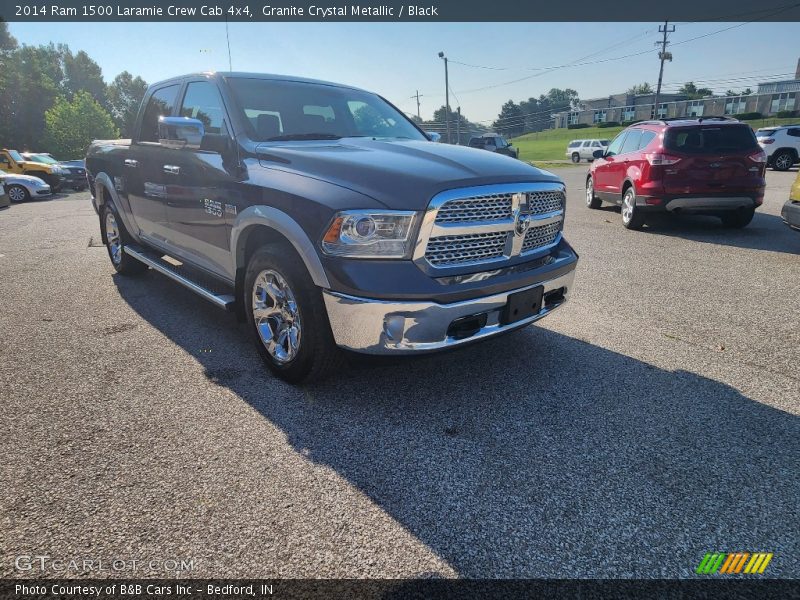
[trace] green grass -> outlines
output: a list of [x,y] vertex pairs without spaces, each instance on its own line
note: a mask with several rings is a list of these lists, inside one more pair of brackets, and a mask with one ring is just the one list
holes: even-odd
[[[613,139],[624,127],[616,127],[602,128],[592,127],[583,129],[567,129],[563,128],[528,134],[509,140],[520,151],[519,158],[525,161],[532,161],[536,162],[558,160],[567,160],[566,154],[566,147],[571,140],[578,139]],[[761,119],[747,122],[755,129],[768,126],[795,123],[800,122],[800,117],[780,119],[776,118]]]

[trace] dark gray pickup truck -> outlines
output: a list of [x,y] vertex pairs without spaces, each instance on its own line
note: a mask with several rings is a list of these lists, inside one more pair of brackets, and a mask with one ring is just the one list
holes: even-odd
[[134,140],[95,141],[88,150],[86,166],[102,234],[116,272],[129,276],[153,268],[248,322],[261,357],[276,375],[292,383],[321,378],[336,368],[344,350],[373,354],[406,354],[448,349],[530,324],[566,302],[578,257],[562,235],[566,196],[563,183],[555,176],[512,158],[469,148],[436,143],[390,103],[375,94],[350,87],[292,77],[241,73],[204,73],[179,77],[151,85],[140,108]]

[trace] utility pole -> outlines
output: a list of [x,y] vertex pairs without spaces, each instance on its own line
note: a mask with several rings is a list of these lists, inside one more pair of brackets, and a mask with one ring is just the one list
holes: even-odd
[[447,144],[451,143],[450,124],[449,90],[448,71],[448,60],[443,52],[439,52],[438,56],[444,60],[445,74],[446,101],[445,106]]
[[460,135],[461,115],[461,109],[459,105],[457,108],[457,144],[460,145]]
[[416,90],[416,94],[411,98],[416,98],[417,110],[417,115],[419,120],[422,121],[421,117],[420,106],[420,95],[418,90]]
[[659,26],[659,33],[663,33],[663,38],[661,42],[656,42],[656,46],[660,45],[661,49],[659,53],[660,63],[660,68],[656,92],[654,101],[653,116],[654,120],[658,118],[658,111],[660,100],[661,89],[663,76],[664,64],[666,60],[672,61],[672,54],[666,51],[666,48],[669,42],[667,41],[668,34],[675,31],[675,26],[668,26],[668,21],[665,20],[663,27]]

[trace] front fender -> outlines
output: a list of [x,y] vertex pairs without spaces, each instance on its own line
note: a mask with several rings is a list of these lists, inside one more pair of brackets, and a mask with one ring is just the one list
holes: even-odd
[[315,285],[327,289],[331,287],[314,244],[302,228],[294,219],[284,212],[276,208],[262,205],[256,205],[247,208],[238,214],[232,226],[230,242],[231,246],[231,255],[234,261],[234,273],[238,267],[245,267],[241,260],[240,235],[251,226],[264,226],[278,232],[290,242],[303,261]]

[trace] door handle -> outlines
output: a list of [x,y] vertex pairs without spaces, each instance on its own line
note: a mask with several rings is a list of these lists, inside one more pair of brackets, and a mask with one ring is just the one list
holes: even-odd
[[169,174],[178,175],[180,172],[180,167],[175,165],[163,165],[163,170],[164,172]]
[[138,161],[134,159],[125,159],[123,164],[127,167],[134,168],[138,167]]

